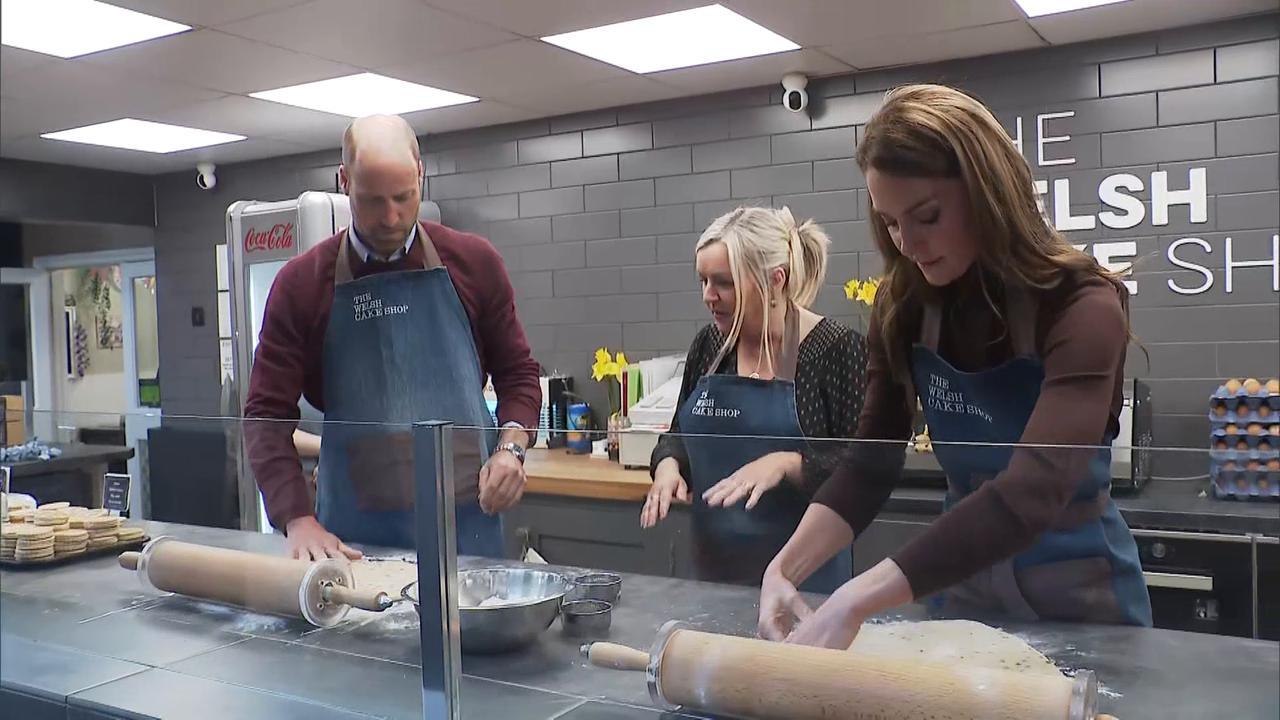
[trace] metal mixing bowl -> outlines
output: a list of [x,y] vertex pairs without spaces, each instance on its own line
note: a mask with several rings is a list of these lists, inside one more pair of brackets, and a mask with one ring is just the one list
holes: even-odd
[[[559,573],[525,568],[489,568],[458,571],[458,588],[461,650],[466,653],[487,654],[513,651],[529,645],[554,622],[559,612],[561,602],[569,587],[567,580]],[[404,596],[418,607],[416,583],[406,588]]]

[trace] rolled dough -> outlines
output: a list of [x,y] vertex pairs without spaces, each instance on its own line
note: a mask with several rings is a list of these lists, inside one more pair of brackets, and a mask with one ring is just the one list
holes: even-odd
[[896,659],[912,659],[947,664],[960,663],[972,667],[1002,669],[1033,674],[1058,675],[1062,673],[1047,657],[1018,637],[979,622],[964,620],[939,620],[933,621],[864,624],[848,651]]

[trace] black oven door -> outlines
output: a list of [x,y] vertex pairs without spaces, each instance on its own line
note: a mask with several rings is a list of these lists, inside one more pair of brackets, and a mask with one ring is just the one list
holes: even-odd
[[1241,536],[1134,529],[1152,606],[1154,626],[1160,628],[1244,637],[1254,637],[1253,543],[1251,537]]

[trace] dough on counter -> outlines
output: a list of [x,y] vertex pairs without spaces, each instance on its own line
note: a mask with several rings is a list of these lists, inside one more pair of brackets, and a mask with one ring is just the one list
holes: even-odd
[[403,588],[417,580],[417,564],[411,561],[402,559],[377,559],[365,558],[351,563],[351,568],[356,588],[373,588],[386,593],[393,598],[399,598]]
[[1061,673],[1051,660],[1020,638],[979,622],[964,620],[938,620],[931,621],[864,624],[848,651],[896,659],[910,659],[947,664],[962,663],[972,666],[1046,675]]

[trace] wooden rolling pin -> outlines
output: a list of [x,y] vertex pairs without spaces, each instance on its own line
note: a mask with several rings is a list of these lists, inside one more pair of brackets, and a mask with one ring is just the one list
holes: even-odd
[[649,670],[650,691],[655,701],[670,709],[681,708],[760,720],[830,720],[834,718],[966,720],[1115,720],[1109,716],[1096,714],[1096,686],[1087,670],[1075,678],[1023,674],[1012,671],[873,657],[854,653],[706,633],[678,628],[665,629],[651,654],[611,643],[584,644],[580,651],[596,666],[625,670]]
[[339,622],[351,606],[373,611],[385,610],[393,604],[385,593],[355,588],[350,568],[339,560],[312,562],[193,544],[163,537],[154,539],[142,552],[122,553],[118,561],[122,567],[136,571],[157,590],[243,607],[254,611],[304,619],[318,626],[327,627]]

